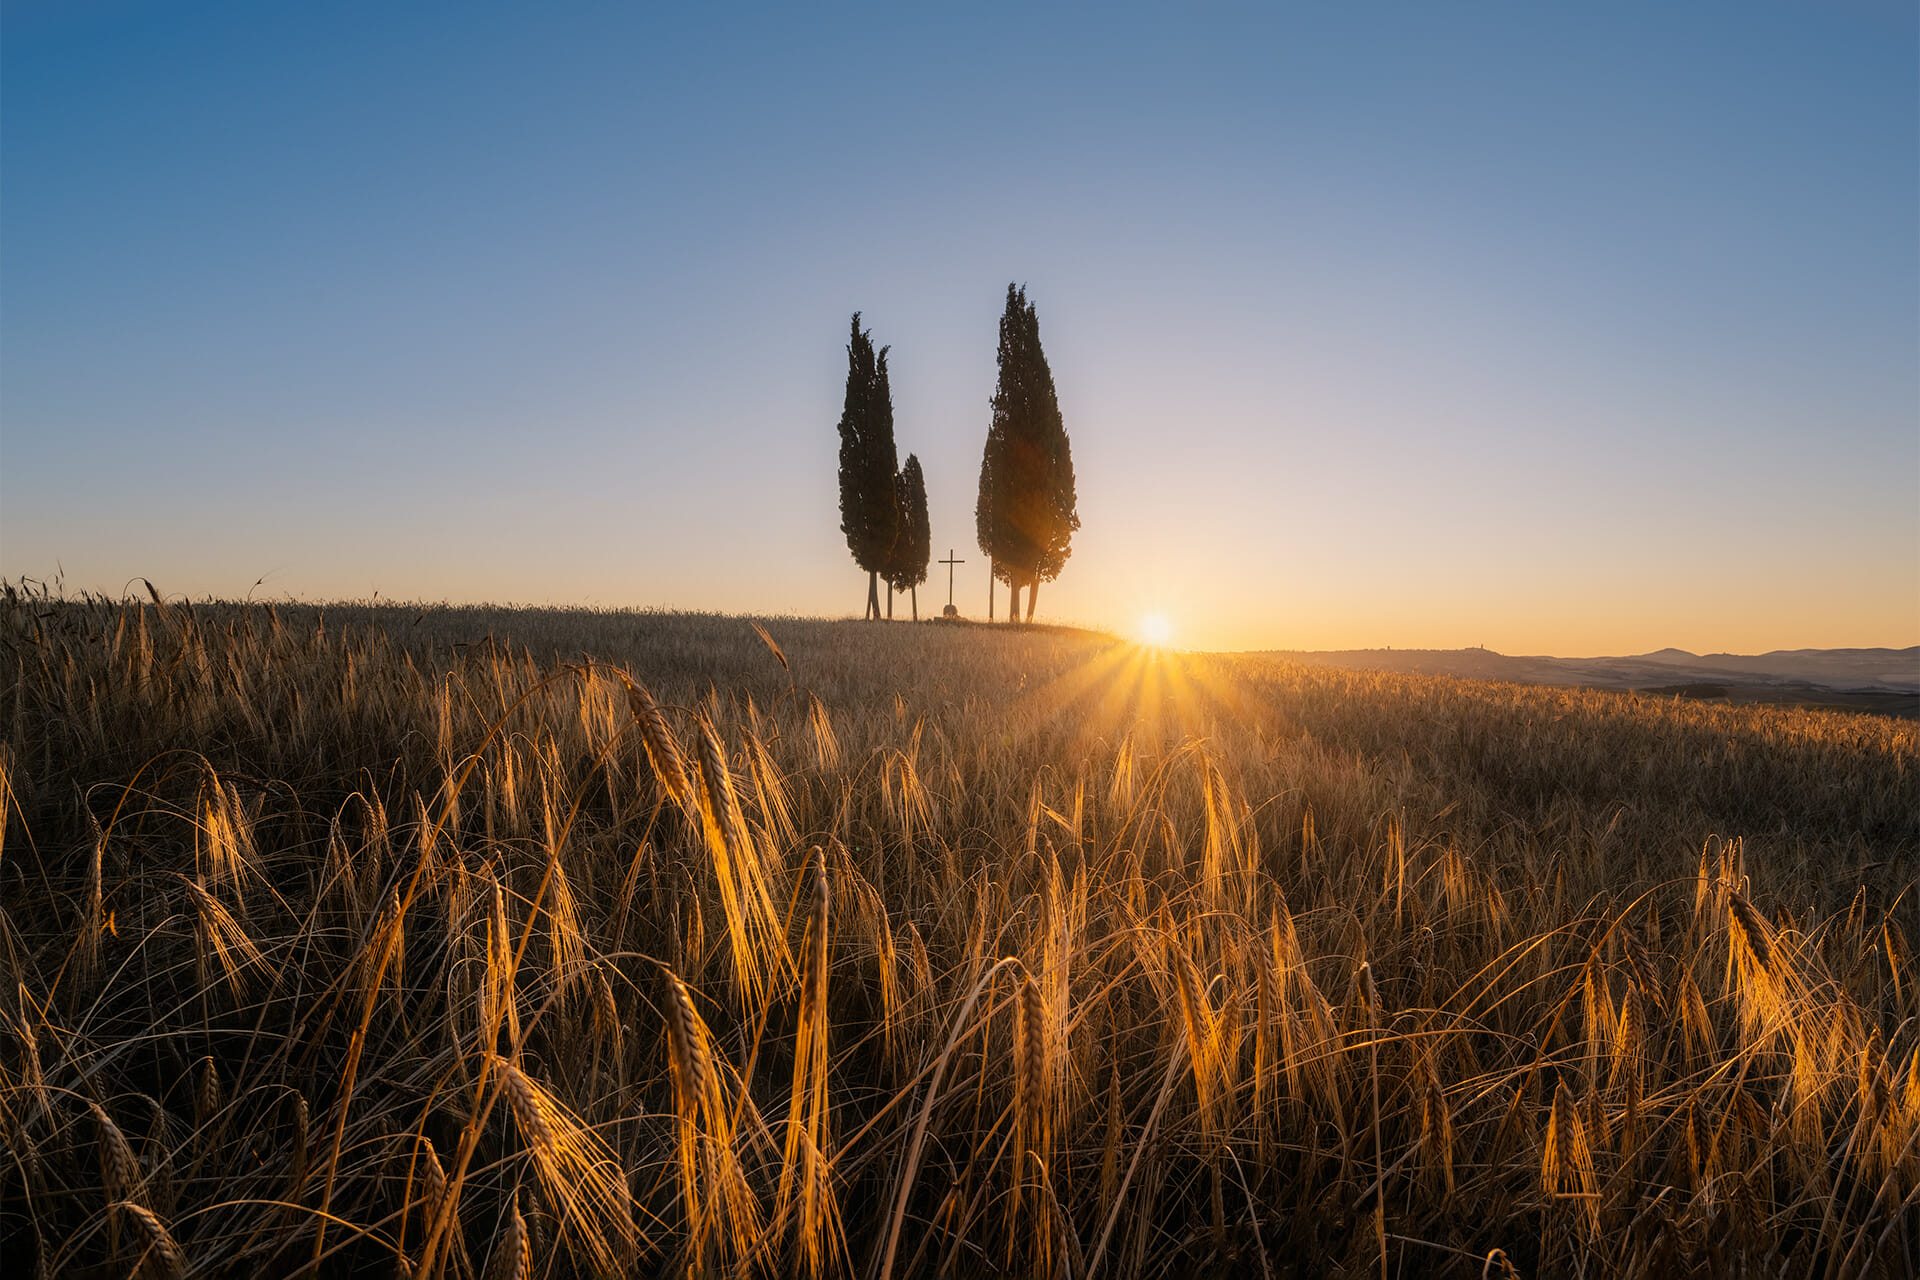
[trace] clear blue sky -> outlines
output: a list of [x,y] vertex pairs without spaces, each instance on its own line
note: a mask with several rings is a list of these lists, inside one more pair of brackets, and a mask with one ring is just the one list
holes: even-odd
[[0,29],[0,571],[115,592],[142,574],[172,593],[276,596],[542,601],[833,614],[858,612],[866,589],[838,531],[835,463],[848,316],[857,308],[891,355],[898,447],[926,465],[935,544],[962,554],[962,609],[985,611],[972,506],[1006,283],[1023,282],[1036,305],[1075,454],[1083,529],[1042,614],[1121,627],[1162,610],[1182,643],[1227,647],[1463,646],[1570,654],[1920,642],[1920,45],[1911,3],[1537,4],[852,8],[8,2]]

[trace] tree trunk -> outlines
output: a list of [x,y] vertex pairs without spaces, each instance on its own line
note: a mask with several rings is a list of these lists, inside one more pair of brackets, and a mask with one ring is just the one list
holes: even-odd
[[893,618],[893,603],[895,593],[890,584],[886,595],[887,599],[886,610],[886,619],[891,622]]
[[869,591],[866,616],[867,619],[878,619],[880,615],[877,581],[877,571],[870,572]]
[[1020,619],[1020,596],[1022,580],[1016,576],[1010,586],[1010,602],[1008,619],[1010,623],[1018,623]]
[[989,622],[993,622],[995,615],[995,586],[994,563],[990,557],[989,564]]
[[917,585],[910,588],[910,598],[912,606],[912,620],[917,623],[918,619],[917,610]]
[[1029,581],[1028,592],[1028,600],[1026,618],[1028,622],[1032,622],[1037,599],[1038,589],[1041,581],[1037,575]]

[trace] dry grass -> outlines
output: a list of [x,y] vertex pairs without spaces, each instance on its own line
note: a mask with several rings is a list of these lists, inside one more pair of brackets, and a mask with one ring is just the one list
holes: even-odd
[[0,614],[0,1076],[0,1247],[19,1274],[552,1276],[630,1274],[1094,1275],[1543,1275],[1912,1275],[1920,1252],[1920,1004],[1910,947],[1920,925],[1920,743],[1910,722],[1304,668],[1265,659],[1159,655],[1084,632],[601,613],[161,604],[58,599],[8,586]]

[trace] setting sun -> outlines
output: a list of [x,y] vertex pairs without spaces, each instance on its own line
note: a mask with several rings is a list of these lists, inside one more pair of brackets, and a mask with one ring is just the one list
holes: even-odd
[[1138,625],[1138,633],[1142,642],[1154,646],[1164,646],[1169,643],[1172,633],[1172,627],[1169,620],[1164,614],[1152,613],[1143,616]]

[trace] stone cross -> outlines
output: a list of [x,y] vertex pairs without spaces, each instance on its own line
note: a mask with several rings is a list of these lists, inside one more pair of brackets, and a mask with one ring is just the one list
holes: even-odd
[[955,559],[953,549],[950,548],[948,558],[938,562],[949,565],[949,606],[953,605],[954,575],[954,566],[960,563],[965,563],[965,559]]

